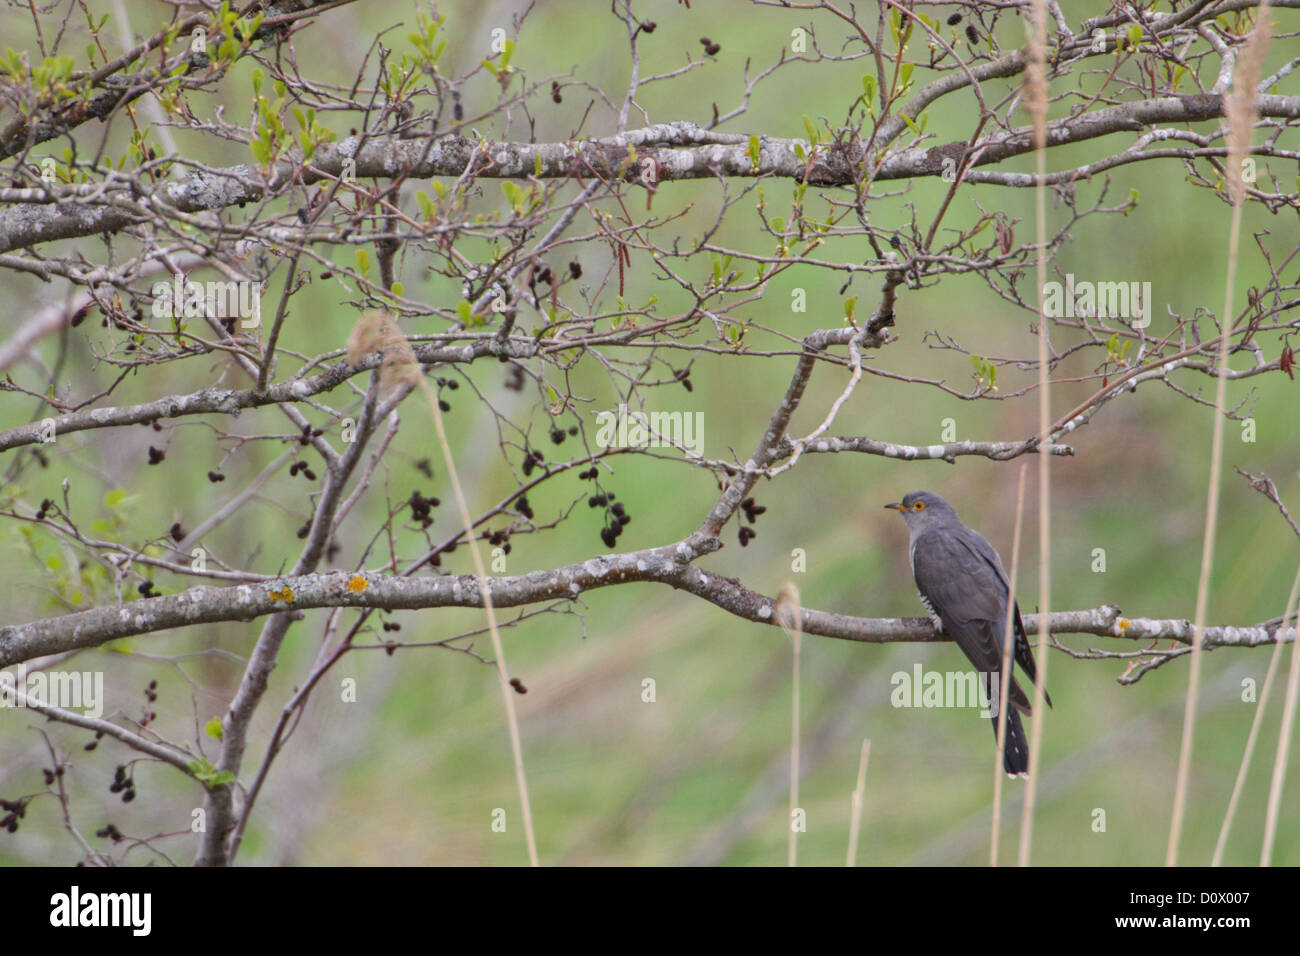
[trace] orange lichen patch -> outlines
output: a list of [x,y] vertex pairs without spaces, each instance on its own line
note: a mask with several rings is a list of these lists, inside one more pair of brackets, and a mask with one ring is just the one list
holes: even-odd
[[1125,630],[1132,625],[1128,619],[1120,618],[1117,622],[1117,627],[1121,632]]
[[267,593],[272,600],[282,600],[288,603],[292,603],[294,599],[294,593],[290,587],[286,585],[281,590],[272,590]]
[[368,583],[364,576],[358,574],[353,576],[349,581],[346,589],[350,592],[358,593],[368,589]]

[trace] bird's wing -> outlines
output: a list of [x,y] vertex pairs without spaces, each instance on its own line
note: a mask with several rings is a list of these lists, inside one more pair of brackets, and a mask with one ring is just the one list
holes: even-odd
[[[1037,683],[1037,669],[1025,628],[1017,601],[1014,606],[1014,651],[1015,659],[1020,665],[1032,683]],[[1050,695],[1044,686],[1043,690],[1045,702],[1052,707]]]
[[[972,529],[964,528],[954,537],[983,559],[993,570],[1001,584],[1000,594],[1004,603],[1010,592],[1010,582],[996,549],[980,534]],[[1017,600],[1013,606],[1013,645],[1014,659],[1025,672],[1031,682],[1037,682],[1037,671],[1030,645],[1023,623]],[[1049,707],[1053,705],[1049,696],[1044,688],[1045,699]]]
[[[980,534],[972,529],[964,528],[957,538],[987,562],[993,569],[1002,585],[1001,595],[1004,603],[1011,590],[1009,580],[996,549]],[[1031,682],[1037,682],[1037,670],[1035,661],[1032,655],[1030,643],[1023,624],[1017,600],[1013,606],[1013,645],[1014,659],[1025,672]],[[1050,696],[1044,687],[1045,700],[1049,707],[1053,705]]]
[[994,567],[959,535],[946,530],[940,533],[931,532],[917,536],[912,549],[913,572],[919,592],[935,615],[941,619],[945,631],[980,671],[991,672],[1001,670],[1000,640],[995,635],[1003,621],[1005,610],[1005,591]]

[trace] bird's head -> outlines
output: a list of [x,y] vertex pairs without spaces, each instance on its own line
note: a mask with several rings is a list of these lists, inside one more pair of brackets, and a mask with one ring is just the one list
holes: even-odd
[[906,495],[901,502],[891,503],[883,506],[888,509],[897,510],[911,530],[918,531],[937,523],[957,517],[953,508],[939,495],[926,491],[916,491]]

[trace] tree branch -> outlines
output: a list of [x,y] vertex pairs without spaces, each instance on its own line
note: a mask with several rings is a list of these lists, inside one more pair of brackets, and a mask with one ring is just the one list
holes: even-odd
[[[263,201],[287,188],[341,177],[348,159],[355,160],[355,177],[382,179],[448,177],[567,179],[594,176],[606,181],[634,182],[652,174],[655,182],[696,179],[778,177],[824,186],[855,186],[862,178],[862,163],[868,160],[861,141],[819,144],[814,151],[805,140],[760,136],[757,162],[750,154],[749,135],[708,133],[690,122],[673,122],[600,139],[562,143],[477,142],[460,135],[417,140],[351,137],[319,147],[310,163],[279,163],[268,181],[257,168],[244,164],[217,170],[198,170],[185,179],[165,183],[136,201],[126,183],[110,189],[101,184],[44,191],[47,202],[15,204],[0,212],[0,253],[57,240],[121,230],[156,209],[192,213]],[[1048,146],[1064,146],[1157,123],[1209,121],[1224,116],[1223,98],[1219,93],[1170,96],[1105,108],[1048,124]],[[947,160],[960,160],[968,148],[964,140],[933,147],[904,149],[891,154],[871,177],[878,181],[941,175]],[[994,164],[1032,151],[1032,132],[1026,127],[976,144],[973,167]],[[1257,98],[1261,117],[1300,119],[1300,96],[1263,95]],[[1031,186],[1035,177],[1027,173],[1008,185]],[[280,230],[296,238],[303,230]]]
[[[199,624],[252,619],[270,614],[330,607],[360,607],[407,610],[447,607],[478,608],[483,604],[473,575],[402,576],[334,571],[285,577],[265,585],[241,585],[225,588],[202,586],[177,593],[0,628],[0,668],[49,654],[99,646],[111,640]],[[492,602],[499,607],[514,607],[550,600],[575,598],[587,591],[636,582],[654,582],[684,590],[748,621],[775,625],[775,599],[749,589],[735,579],[694,567],[693,561],[722,547],[720,540],[697,533],[675,544],[597,557],[555,569],[489,579]],[[1091,609],[1055,612],[1049,616],[1049,629],[1056,634],[1085,634],[1134,640],[1172,640],[1189,645],[1192,625],[1185,619],[1125,618],[1114,604]],[[805,633],[867,643],[922,642],[944,641],[927,618],[865,618],[804,608]],[[1207,627],[1204,646],[1256,647],[1277,642],[1280,624],[1272,622],[1260,625]],[[1037,615],[1024,616],[1027,630],[1037,628]],[[1281,631],[1281,640],[1293,640],[1295,627]]]

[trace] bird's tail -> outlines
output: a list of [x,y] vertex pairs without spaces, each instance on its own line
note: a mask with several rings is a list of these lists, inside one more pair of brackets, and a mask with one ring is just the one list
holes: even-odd
[[[1004,768],[1007,774],[1012,776],[1027,775],[1029,768],[1029,747],[1020,715],[1015,708],[1008,708],[1006,719],[1006,743],[1004,751]],[[994,735],[996,741],[998,726],[998,714],[995,709],[991,719]]]

